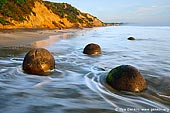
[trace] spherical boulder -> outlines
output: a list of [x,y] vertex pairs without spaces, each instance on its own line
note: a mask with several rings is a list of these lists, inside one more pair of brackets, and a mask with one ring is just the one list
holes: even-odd
[[83,51],[84,54],[93,55],[98,55],[102,53],[101,50],[100,46],[97,44],[91,43],[87,45],[86,46]]
[[129,37],[128,40],[135,40],[135,38],[133,37]]
[[32,74],[43,75],[43,73],[53,69],[55,68],[55,62],[54,58],[49,51],[43,48],[37,48],[32,50],[31,50],[26,54],[23,62],[22,67],[24,71],[25,72],[29,74]]
[[143,76],[135,67],[128,65],[123,65],[119,66],[111,70],[108,74],[106,78],[106,82],[113,88],[117,90],[122,90],[134,92],[140,92],[146,89],[146,82]]

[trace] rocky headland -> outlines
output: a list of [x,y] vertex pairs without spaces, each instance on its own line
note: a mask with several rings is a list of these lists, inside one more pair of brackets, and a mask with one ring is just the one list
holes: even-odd
[[65,3],[55,3],[46,1],[38,0],[1,0],[0,3],[0,28],[3,29],[23,28],[60,28],[58,29],[65,28],[74,28],[89,27],[104,26],[104,23],[96,17],[93,16],[87,13],[84,13],[69,4]]

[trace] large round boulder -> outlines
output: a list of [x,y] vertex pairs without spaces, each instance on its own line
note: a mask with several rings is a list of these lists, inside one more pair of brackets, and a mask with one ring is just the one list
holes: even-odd
[[106,78],[106,82],[113,88],[117,90],[122,90],[134,92],[140,92],[146,89],[146,82],[143,76],[135,67],[128,65],[123,65],[119,66],[111,70],[108,74]]
[[91,43],[87,45],[86,46],[83,51],[84,54],[93,55],[97,55],[102,53],[101,50],[100,46],[97,44]]
[[53,69],[55,68],[55,62],[54,58],[51,53],[47,50],[43,48],[35,48],[37,49],[30,50],[25,56],[22,67],[23,67],[24,72],[28,73],[29,74],[34,74],[43,75],[43,73]]

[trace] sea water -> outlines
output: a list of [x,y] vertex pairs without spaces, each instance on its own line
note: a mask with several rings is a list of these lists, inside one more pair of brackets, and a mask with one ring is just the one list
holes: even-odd
[[[170,112],[170,27],[128,26],[110,26],[108,27],[88,28],[71,32],[64,32],[65,30],[50,37],[49,39],[35,42],[31,45],[15,47],[6,47],[0,48],[0,113],[125,113],[151,113],[149,112],[158,113],[166,113]],[[147,82],[147,89],[144,91],[139,93],[135,93],[123,91],[118,91],[110,87],[105,80],[107,73],[113,68],[120,65],[131,65],[137,68],[143,75]],[[52,71],[50,76],[44,76],[30,75],[23,72],[22,67],[22,62],[25,55],[29,50],[38,47],[42,47],[48,49],[54,56],[56,64],[56,68]],[[102,54],[98,56],[90,56],[82,53],[85,46],[90,43],[94,43],[99,44],[102,50]],[[126,39],[131,36],[137,39],[132,41]]]

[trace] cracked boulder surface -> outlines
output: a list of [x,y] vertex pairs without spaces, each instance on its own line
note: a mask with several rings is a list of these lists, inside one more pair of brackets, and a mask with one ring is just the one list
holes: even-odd
[[146,82],[142,74],[134,67],[130,65],[122,65],[112,69],[108,74],[106,78],[106,82],[113,88],[117,90],[123,90],[133,92],[140,92],[146,89]]
[[55,68],[55,62],[54,58],[51,53],[47,50],[43,48],[35,48],[37,49],[30,50],[25,56],[22,67],[25,73],[31,74],[42,75],[43,75],[44,72],[47,72]]

